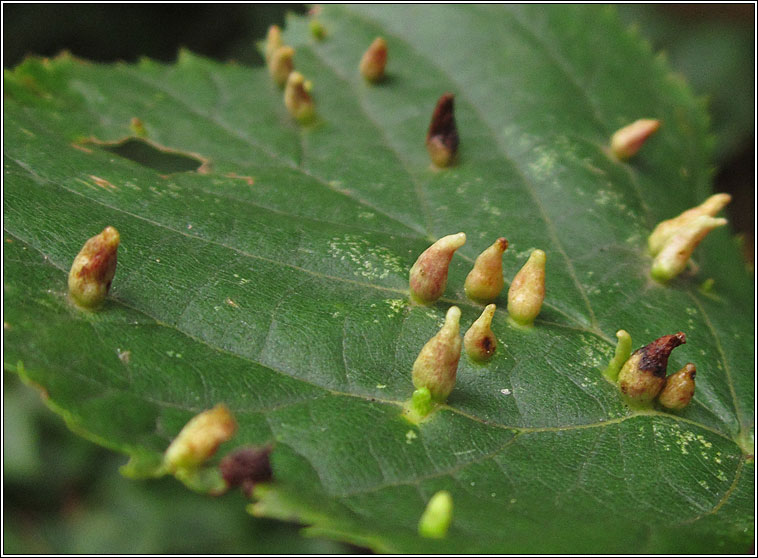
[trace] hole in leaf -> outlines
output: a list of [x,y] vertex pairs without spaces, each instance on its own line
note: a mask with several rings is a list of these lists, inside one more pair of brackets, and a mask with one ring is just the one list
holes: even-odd
[[198,156],[193,155],[162,147],[141,139],[129,138],[114,144],[99,143],[101,148],[120,156],[156,170],[161,174],[196,171],[202,173],[207,171],[208,161]]

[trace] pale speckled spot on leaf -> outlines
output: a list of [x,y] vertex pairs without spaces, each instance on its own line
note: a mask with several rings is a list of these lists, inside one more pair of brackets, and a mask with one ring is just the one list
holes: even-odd
[[366,239],[356,235],[346,234],[340,237],[334,237],[329,241],[328,248],[331,257],[352,264],[354,275],[373,280],[386,278],[391,274],[401,274],[405,271],[398,256],[386,247],[378,246]]

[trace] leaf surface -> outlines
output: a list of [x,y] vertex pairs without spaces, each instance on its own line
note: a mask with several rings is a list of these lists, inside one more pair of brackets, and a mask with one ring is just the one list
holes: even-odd
[[[167,445],[191,416],[222,401],[233,411],[241,428],[217,457],[244,445],[274,442],[275,484],[259,487],[253,513],[305,522],[312,534],[334,537],[390,552],[742,552],[752,538],[753,329],[751,283],[727,230],[715,230],[695,253],[700,271],[663,287],[649,281],[645,240],[654,224],[700,202],[710,193],[709,139],[704,108],[639,38],[623,29],[612,10],[583,6],[329,6],[319,16],[329,35],[321,42],[310,38],[306,19],[291,18],[284,40],[296,47],[296,67],[313,82],[319,121],[305,128],[292,121],[265,70],[218,64],[183,52],[176,64],[94,65],[64,56],[51,60],[30,59],[5,76],[5,365],[43,388],[71,427],[99,443],[132,456],[131,474],[153,475]],[[547,300],[533,330],[516,329],[506,321],[504,290],[493,325],[501,347],[486,367],[461,359],[457,384],[445,407],[417,426],[400,415],[412,389],[410,370],[420,348],[437,331],[450,304],[461,306],[463,331],[482,311],[463,294],[463,281],[477,255],[501,235],[511,242],[504,258],[505,277],[511,279],[535,247],[547,251]],[[630,411],[599,373],[613,354],[616,329],[628,329],[637,347],[677,330],[687,333],[687,344],[672,353],[670,371],[694,361],[698,370],[696,399],[681,414]],[[66,301],[66,272],[83,242],[110,224],[122,233],[117,275],[104,309],[82,313]],[[436,238],[462,230],[469,239],[453,258],[445,297],[429,308],[408,303],[407,274],[416,257]],[[446,91],[454,92],[461,145],[458,165],[440,172],[431,169],[423,141],[434,103]],[[134,135],[128,124],[136,116],[161,156],[184,154],[198,161],[199,171],[170,173],[124,156],[114,145]],[[643,117],[660,118],[664,126],[628,165],[612,159],[606,146],[614,129]],[[416,527],[427,500],[441,488],[453,493],[454,518],[448,537],[440,542],[418,538]],[[365,83],[356,69],[364,49],[379,34],[391,45],[387,79],[377,86]],[[715,279],[715,290],[704,295],[697,287],[706,277]]]

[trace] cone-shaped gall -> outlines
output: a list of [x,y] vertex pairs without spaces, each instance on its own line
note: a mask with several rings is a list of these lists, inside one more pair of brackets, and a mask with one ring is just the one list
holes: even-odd
[[108,226],[101,233],[89,239],[84,245],[74,260],[68,276],[68,287],[70,296],[75,303],[84,308],[92,309],[98,306],[103,302],[109,291],[115,274],[117,262],[117,251],[120,240],[120,235],[114,227]]
[[660,126],[660,121],[653,119],[640,119],[620,129],[614,133],[611,139],[611,149],[618,159],[625,160],[630,158],[638,152],[644,143]]
[[464,336],[464,347],[466,352],[471,359],[477,362],[484,362],[490,359],[495,352],[497,345],[497,340],[491,329],[491,323],[496,309],[496,305],[490,303],[484,310],[479,318],[473,323]]
[[453,163],[457,154],[459,142],[459,138],[454,115],[454,95],[449,92],[440,97],[433,113],[426,139],[426,145],[432,162],[438,167],[447,167]]
[[413,384],[417,389],[424,388],[428,389],[433,400],[437,402],[444,402],[453,389],[455,384],[458,364],[461,352],[461,341],[459,331],[459,323],[461,312],[457,306],[453,306],[447,312],[444,324],[437,334],[428,341],[421,350],[413,366],[412,374]]
[[635,351],[622,367],[618,377],[619,388],[632,404],[647,405],[655,399],[663,388],[666,381],[666,370],[669,356],[673,349],[687,341],[684,333],[680,332],[673,335],[666,335]]
[[678,229],[669,239],[654,259],[650,273],[652,278],[658,282],[665,283],[677,276],[685,269],[693,251],[712,229],[728,224],[725,218],[716,218],[705,215],[696,217]]
[[527,326],[531,325],[540,312],[545,296],[545,273],[546,255],[544,251],[537,249],[532,252],[528,260],[514,278],[508,291],[508,311],[511,318],[518,324]]
[[420,519],[418,529],[419,533],[422,537],[429,538],[440,539],[445,537],[449,528],[452,518],[453,504],[452,497],[448,491],[440,491],[435,493],[428,503]]
[[264,46],[264,56],[267,63],[270,63],[273,54],[279,47],[283,46],[283,41],[281,35],[281,30],[279,26],[275,25],[271,25],[268,29]]
[[648,249],[651,256],[656,256],[676,233],[683,227],[693,222],[697,217],[704,216],[708,216],[713,217],[731,201],[731,195],[724,193],[720,193],[711,196],[700,205],[685,211],[676,217],[659,223],[648,238]]
[[285,45],[280,47],[273,52],[268,66],[269,72],[273,80],[279,87],[283,87],[286,83],[289,75],[294,69],[294,64],[293,59],[295,52],[294,48]]
[[477,257],[473,268],[465,280],[464,287],[466,295],[473,300],[480,303],[486,304],[495,300],[502,290],[504,283],[502,265],[502,256],[508,246],[508,241],[501,237]]
[[315,113],[315,108],[313,100],[309,92],[309,88],[302,74],[296,71],[290,72],[286,82],[284,97],[284,103],[291,115],[297,120],[302,123],[306,123],[314,117]]
[[669,409],[676,410],[680,410],[687,406],[693,397],[695,389],[695,383],[696,369],[695,365],[691,363],[687,363],[681,370],[667,377],[664,387],[659,396],[659,401],[661,405]]
[[461,232],[456,234],[446,236],[441,238],[421,254],[410,270],[409,283],[412,300],[422,304],[430,304],[442,296],[445,290],[450,262],[455,251],[466,243],[466,234]]
[[387,42],[381,37],[377,37],[371,44],[363,55],[359,65],[359,70],[362,76],[367,80],[374,83],[381,81],[384,77],[387,58]]
[[180,469],[194,469],[214,454],[220,444],[230,439],[236,431],[237,425],[235,419],[225,405],[220,404],[211,409],[201,412],[190,420],[183,428],[167,449],[164,456],[164,462],[170,472],[174,472]]

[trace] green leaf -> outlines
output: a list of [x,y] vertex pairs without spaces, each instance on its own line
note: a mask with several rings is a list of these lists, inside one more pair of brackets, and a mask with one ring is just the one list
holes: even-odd
[[[608,8],[581,6],[327,6],[319,16],[328,38],[315,42],[304,18],[290,18],[284,40],[296,47],[295,67],[313,82],[319,121],[305,128],[292,121],[265,70],[218,64],[184,52],[173,66],[145,60],[136,65],[94,65],[64,56],[51,60],[29,59],[5,77],[5,366],[47,390],[50,404],[82,435],[133,458],[125,472],[145,477],[158,471],[162,452],[192,415],[223,401],[236,415],[240,430],[215,459],[243,445],[273,443],[274,483],[258,487],[252,513],[307,523],[309,534],[333,537],[389,552],[739,552],[748,549],[753,527],[753,372],[752,285],[727,230],[715,230],[695,252],[699,271],[663,287],[649,281],[645,239],[656,223],[700,202],[710,193],[710,143],[702,104]],[[460,359],[457,384],[445,407],[417,426],[404,421],[400,411],[413,390],[409,370],[420,348],[437,331],[450,304],[461,306],[463,331],[482,311],[463,295],[463,283],[475,257],[501,235],[509,239],[503,270],[511,279],[534,247],[547,251],[547,300],[533,330],[514,329],[504,317],[505,291],[492,325],[501,347],[485,367]],[[663,335],[684,330],[689,341],[671,355],[671,370],[693,361],[698,368],[696,399],[680,414],[630,411],[601,373],[614,351],[614,332],[627,329],[637,347]],[[66,301],[66,272],[83,242],[109,224],[121,232],[118,268],[110,296],[99,312],[80,312]],[[408,304],[407,272],[417,256],[437,237],[462,230],[469,239],[452,260],[446,296],[428,309]],[[454,92],[461,143],[458,166],[441,171],[431,169],[423,140],[436,99],[445,91]],[[210,162],[198,171],[165,173],[111,149],[132,134],[128,123],[141,119],[149,147]],[[610,158],[606,145],[614,130],[638,118],[662,119],[663,127],[627,165]],[[446,540],[421,539],[416,526],[429,498],[440,489],[453,494],[453,521]],[[381,85],[367,85],[356,70],[363,51],[378,34],[389,43],[388,77]],[[697,287],[710,277],[716,286],[705,295]]]

